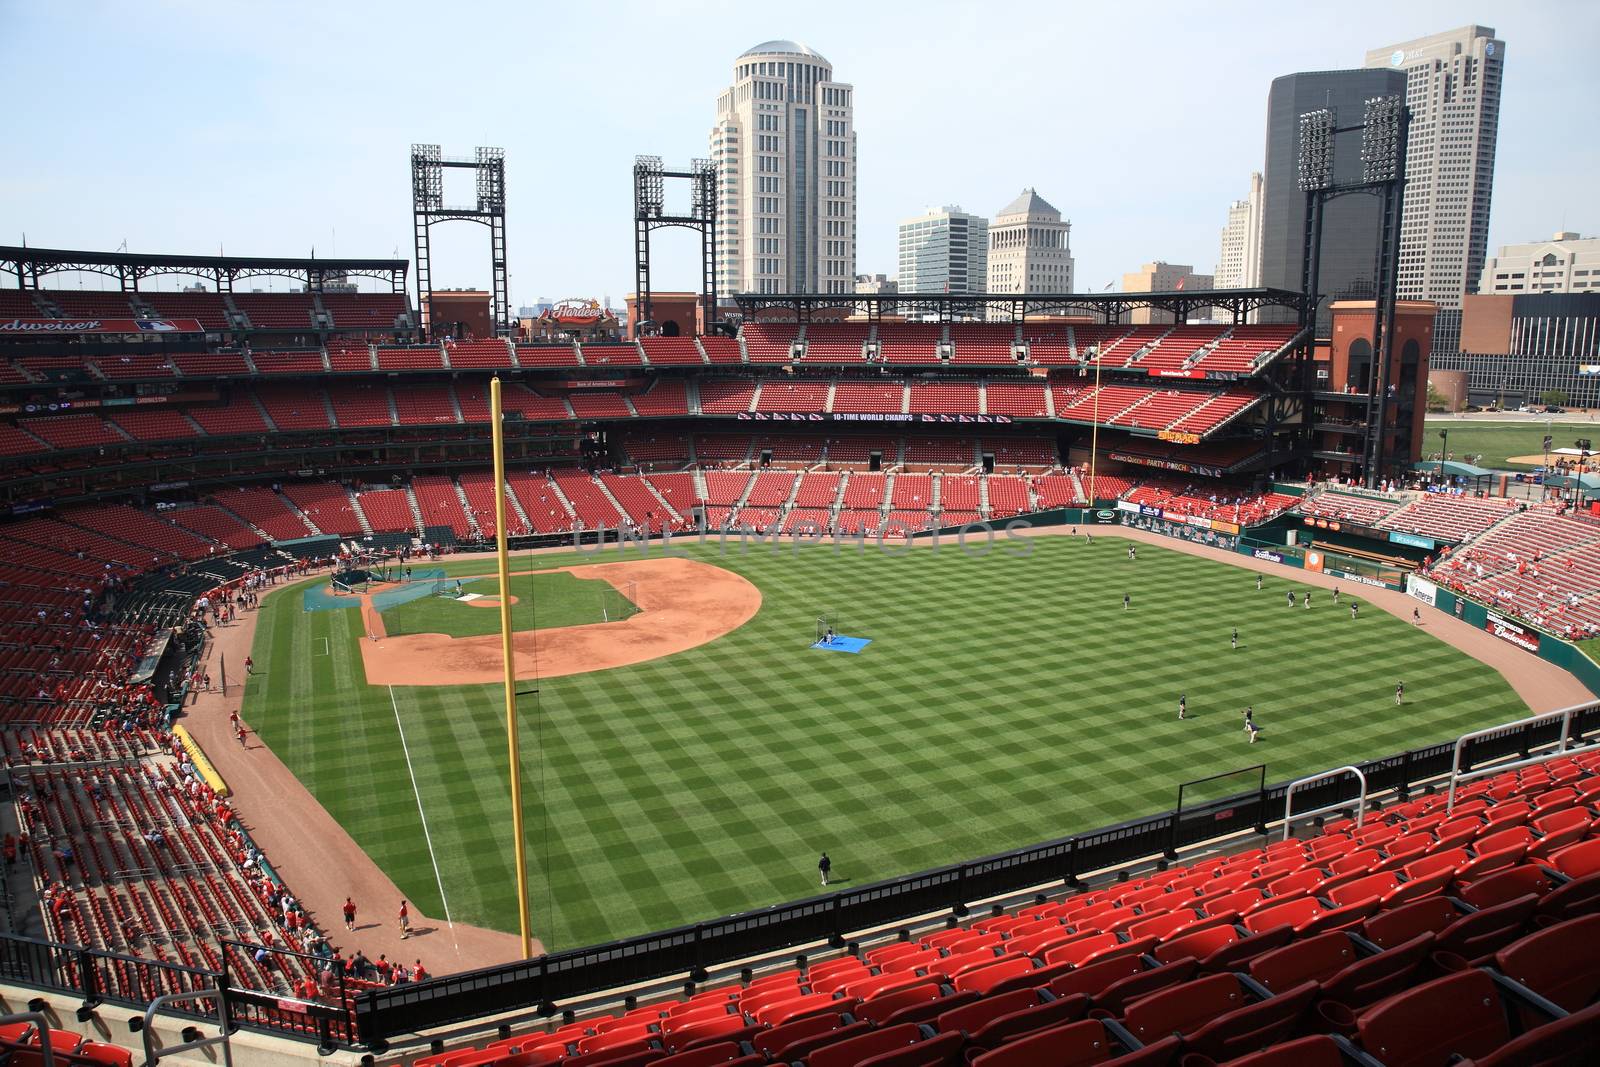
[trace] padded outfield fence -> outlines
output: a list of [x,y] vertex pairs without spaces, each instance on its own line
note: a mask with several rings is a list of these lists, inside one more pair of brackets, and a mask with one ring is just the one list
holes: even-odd
[[[356,1031],[365,1046],[377,1049],[404,1035],[503,1013],[554,1014],[562,1003],[631,984],[670,979],[704,980],[707,968],[823,942],[841,946],[855,933],[946,910],[961,916],[972,902],[1056,883],[1076,887],[1081,875],[1134,863],[1173,858],[1179,850],[1244,832],[1266,833],[1267,824],[1281,821],[1290,783],[1284,782],[994,856],[642,936],[361,994],[356,1003]],[[1370,795],[1396,791],[1402,800],[1411,789],[1451,773],[1454,740],[1359,764]],[[1470,742],[1463,755],[1463,769],[1519,756],[1559,741],[1560,723],[1542,722],[1508,727]],[[1354,775],[1342,775],[1294,789],[1295,811],[1304,812],[1352,802],[1361,788]],[[1574,714],[1573,743],[1600,729],[1599,702]]]

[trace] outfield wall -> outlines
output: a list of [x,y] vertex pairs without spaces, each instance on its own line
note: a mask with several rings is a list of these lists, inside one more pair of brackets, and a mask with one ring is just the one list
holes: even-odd
[[1500,615],[1485,605],[1427,580],[1414,576],[1407,584],[1407,592],[1416,599],[1472,625],[1483,629],[1569,672],[1594,694],[1600,697],[1600,666],[1573,643]]

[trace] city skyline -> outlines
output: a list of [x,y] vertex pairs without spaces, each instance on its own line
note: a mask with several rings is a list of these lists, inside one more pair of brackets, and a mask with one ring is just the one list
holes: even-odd
[[[1477,23],[1492,25],[1513,51],[1502,105],[1490,247],[1560,230],[1600,230],[1600,206],[1585,183],[1598,153],[1587,139],[1562,136],[1562,104],[1591,94],[1600,76],[1581,63],[1580,44],[1600,34],[1600,13],[1577,3],[1478,13],[1443,4],[1349,4],[1347,16],[1310,34],[1292,14],[1261,4],[1230,11],[1227,21],[1174,4],[1150,20],[1085,9],[1069,27],[1034,18],[1018,49],[979,63],[973,77],[944,84],[918,78],[930,54],[973,55],[964,45],[1008,12],[935,5],[942,17],[911,20],[909,6],[859,11],[849,24],[802,12],[779,19],[728,4],[694,4],[695,38],[657,47],[691,19],[631,4],[600,8],[602,34],[588,12],[542,12],[534,35],[521,12],[498,12],[499,37],[540,43],[529,60],[487,64],[443,49],[392,93],[387,86],[395,55],[420,7],[287,8],[264,26],[238,12],[169,4],[131,12],[109,3],[71,11],[0,3],[2,78],[15,99],[33,99],[47,83],[49,107],[15,109],[5,118],[10,143],[28,147],[23,165],[0,177],[0,242],[47,246],[205,254],[386,256],[411,251],[405,154],[412,141],[435,141],[454,154],[484,143],[507,149],[512,302],[631,290],[628,185],[633,154],[656,154],[675,164],[706,153],[707,102],[728,85],[731,59],[762,40],[791,37],[824,54],[858,95],[859,213],[853,273],[887,272],[895,266],[895,222],[929,203],[1004,204],[1024,183],[1046,189],[1073,226],[1077,289],[1096,290],[1144,261],[1215,262],[1218,218],[1251,171],[1261,169],[1266,95],[1272,78],[1292,71],[1358,68],[1369,49]],[[465,228],[436,242],[436,285],[484,285],[483,235]],[[1064,138],[1037,137],[1039,116],[1063,100],[1136,108],[1140,122],[1084,124]],[[117,79],[114,55],[136,31],[146,63],[226,86],[221,94],[185,94],[181,82]],[[655,257],[657,290],[691,289],[699,273],[690,237],[664,240]],[[1204,73],[1210,122],[1184,121],[1194,71]],[[314,43],[295,31],[295,11],[316,12],[324,31]],[[64,82],[50,74],[65,58],[50,42],[71,40],[75,77]],[[1138,75],[1117,75],[1116,57],[1139,55]]]

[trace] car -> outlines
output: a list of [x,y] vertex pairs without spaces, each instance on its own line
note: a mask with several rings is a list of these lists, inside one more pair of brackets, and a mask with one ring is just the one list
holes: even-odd
[[1543,408],[1545,413],[1562,413],[1563,409],[1559,406],[1555,405],[1547,405]]

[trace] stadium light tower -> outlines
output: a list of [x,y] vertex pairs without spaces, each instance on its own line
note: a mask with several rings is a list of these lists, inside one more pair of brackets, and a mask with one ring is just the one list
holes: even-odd
[[[505,225],[506,193],[504,149],[493,147],[476,147],[473,158],[444,158],[438,144],[412,144],[411,152],[414,234],[419,313],[424,338],[431,336],[431,294],[430,229],[436,223],[461,220],[489,226],[491,245],[491,318],[498,336],[512,335],[509,303]],[[475,202],[472,207],[445,205],[443,198],[443,173],[445,169],[471,169],[475,175]]]
[[[1319,268],[1325,205],[1330,199],[1357,193],[1375,195],[1382,199],[1382,218],[1376,270],[1372,345],[1373,361],[1368,386],[1367,425],[1362,460],[1364,483],[1376,488],[1383,473],[1389,393],[1387,387],[1391,361],[1409,113],[1401,96],[1393,95],[1367,99],[1361,126],[1339,127],[1334,108],[1322,108],[1300,115],[1296,182],[1307,198],[1306,225],[1302,267],[1302,289],[1308,299],[1300,326],[1314,325],[1319,303]],[[1360,131],[1362,171],[1359,179],[1341,182],[1335,177],[1335,135]]]
[[[717,302],[716,261],[717,223],[716,169],[709,159],[693,159],[688,170],[667,170],[658,156],[640,155],[635,157],[633,172],[634,178],[636,257],[636,290],[634,336],[640,336],[640,323],[654,319],[651,292],[650,237],[652,230],[668,227],[681,227],[696,230],[700,235],[702,270],[701,294],[702,310],[701,330],[710,331],[716,318]],[[690,181],[690,210],[688,215],[668,214],[665,210],[665,181],[669,178]]]

